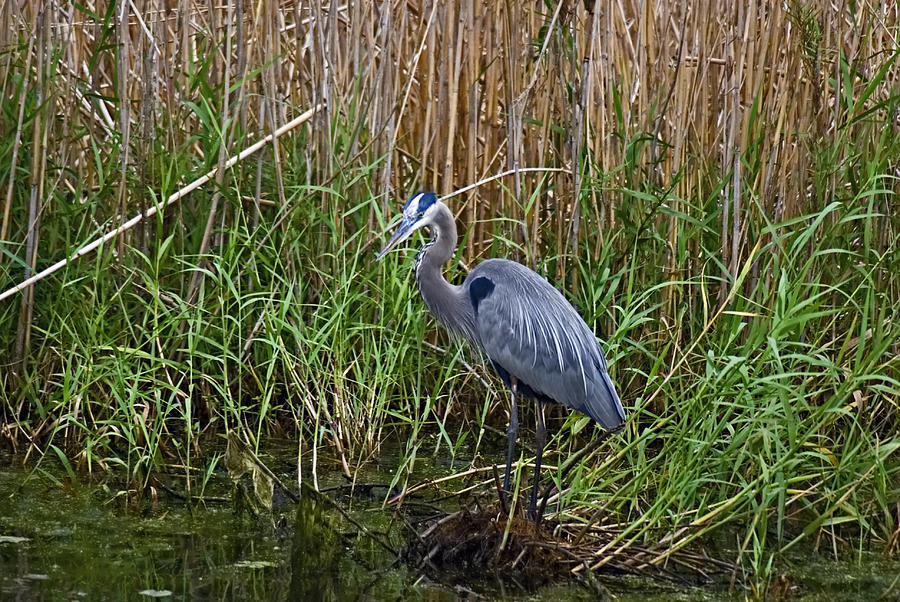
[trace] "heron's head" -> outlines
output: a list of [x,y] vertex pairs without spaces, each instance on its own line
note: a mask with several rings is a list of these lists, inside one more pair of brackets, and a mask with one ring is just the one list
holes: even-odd
[[434,192],[418,192],[404,206],[401,220],[387,244],[378,254],[376,259],[380,260],[392,249],[411,235],[418,229],[431,223],[431,216],[436,209],[437,197]]

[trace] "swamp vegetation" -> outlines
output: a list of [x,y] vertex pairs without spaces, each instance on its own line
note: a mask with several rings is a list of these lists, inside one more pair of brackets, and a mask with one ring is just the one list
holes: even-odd
[[[892,2],[482,2],[219,3],[147,0],[57,4],[28,1],[0,3],[0,148],[0,449],[61,488],[91,479],[116,479],[109,497],[135,506],[168,494],[201,503],[226,463],[253,474],[251,490],[270,477],[252,460],[276,440],[291,440],[294,475],[283,488],[321,490],[341,474],[351,481],[393,449],[380,498],[389,513],[423,495],[468,509],[493,501],[492,465],[501,463],[507,399],[488,365],[451,341],[429,319],[415,289],[409,253],[373,262],[390,219],[412,192],[427,188],[446,195],[488,180],[449,199],[464,238],[448,275],[453,281],[483,257],[508,257],[529,265],[562,288],[600,338],[629,418],[626,427],[574,467],[547,514],[556,543],[579,555],[574,575],[688,569],[679,562],[707,552],[731,567],[732,591],[741,596],[780,595],[791,560],[801,554],[820,564],[900,554],[900,84],[900,8]],[[554,410],[543,479],[558,484],[565,461],[597,435],[585,416]],[[233,162],[230,158],[287,124],[276,141]],[[526,483],[531,452],[520,444],[516,483]],[[90,250],[85,246],[126,222],[128,226]],[[225,438],[250,450],[228,458]],[[43,269],[49,273],[30,286],[11,290]],[[177,192],[205,174],[210,178],[184,195]],[[627,565],[638,548],[649,554],[637,565]],[[522,425],[534,419],[524,403]]]

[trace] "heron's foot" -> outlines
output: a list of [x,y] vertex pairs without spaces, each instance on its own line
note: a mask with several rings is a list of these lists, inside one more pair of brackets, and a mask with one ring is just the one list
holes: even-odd
[[544,511],[544,503],[538,504],[536,497],[533,496],[529,504],[529,508],[527,513],[527,517],[530,521],[534,522],[536,526],[540,526]]

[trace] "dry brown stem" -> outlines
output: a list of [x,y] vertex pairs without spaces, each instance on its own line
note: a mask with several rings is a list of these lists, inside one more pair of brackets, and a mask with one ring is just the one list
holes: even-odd
[[[155,215],[159,209],[163,209],[210,181],[220,169],[215,168],[203,176],[193,181],[169,196],[165,202],[159,206],[153,206],[140,213],[81,248],[71,256],[61,260],[0,294],[0,301],[17,293],[29,287],[81,257],[92,252],[102,245],[138,224],[141,220]],[[223,169],[229,169],[239,162],[263,148],[268,143],[310,119],[320,108],[314,107],[259,141],[225,162]]]

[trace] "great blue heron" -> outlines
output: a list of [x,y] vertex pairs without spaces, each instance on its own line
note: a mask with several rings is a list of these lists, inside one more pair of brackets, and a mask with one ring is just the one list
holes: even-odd
[[585,414],[606,429],[614,429],[625,421],[625,412],[611,379],[601,347],[593,332],[563,295],[545,279],[527,267],[507,259],[488,259],[477,265],[458,287],[443,278],[441,266],[450,260],[457,246],[457,231],[453,214],[432,192],[420,192],[412,197],[403,208],[402,220],[389,241],[377,256],[378,260],[418,229],[428,225],[434,236],[418,253],[415,265],[416,282],[427,308],[450,333],[468,341],[488,358],[511,392],[506,468],[501,499],[508,493],[512,461],[518,429],[517,398],[520,394],[535,399],[537,404],[535,472],[528,515],[537,520],[535,513],[543,449],[546,443],[545,402],[556,402]]

